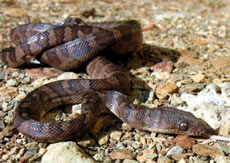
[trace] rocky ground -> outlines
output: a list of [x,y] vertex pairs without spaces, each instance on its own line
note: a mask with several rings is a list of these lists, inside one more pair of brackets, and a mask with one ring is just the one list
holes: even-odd
[[[0,50],[13,45],[9,37],[10,30],[20,24],[39,22],[45,22],[49,23],[60,21],[70,16],[76,16],[86,21],[98,21],[136,19],[142,24],[144,31],[144,43],[141,50],[131,55],[125,64],[124,60],[119,61],[122,66],[131,73],[132,81],[132,89],[129,95],[134,104],[139,104],[151,107],[164,105],[173,106],[191,112],[204,120],[217,131],[219,136],[230,137],[230,29],[230,0],[195,0],[191,1],[181,0],[162,1],[158,0],[123,0],[119,1],[105,0],[100,1],[60,0],[52,0],[48,1],[42,0],[0,0]],[[26,137],[12,129],[12,120],[16,105],[30,91],[48,82],[68,78],[88,78],[85,74],[79,71],[71,72],[64,72],[49,67],[25,68],[10,68],[0,62],[0,162],[55,162],[114,162],[118,163],[155,162],[181,162],[230,162],[230,145],[229,141],[222,140],[195,138],[152,133],[132,129],[112,115],[107,115],[100,118],[96,126],[90,134],[79,140],[49,144],[45,143],[38,143]],[[59,110],[49,114],[55,117],[62,117],[66,114]]]

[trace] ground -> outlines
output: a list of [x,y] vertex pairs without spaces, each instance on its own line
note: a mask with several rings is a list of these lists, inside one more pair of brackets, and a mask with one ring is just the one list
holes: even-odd
[[[143,47],[138,51],[134,53],[127,59],[118,61],[132,76],[132,86],[129,96],[133,103],[153,107],[164,105],[174,106],[184,110],[190,111],[216,129],[220,136],[230,136],[230,101],[230,21],[230,0],[195,0],[191,1],[181,0],[164,1],[160,0],[139,0],[135,1],[129,0],[116,1],[108,0],[95,1],[67,0],[23,0],[19,1],[13,0],[0,0],[0,50],[14,45],[9,36],[10,30],[21,24],[30,23],[51,23],[60,21],[71,16],[79,17],[85,21],[108,21],[134,19],[138,20],[143,27],[144,41]],[[44,162],[50,159],[58,159],[61,155],[55,149],[61,148],[61,153],[67,152],[65,159],[80,157],[90,162],[133,162],[198,162],[221,161],[230,162],[230,143],[226,141],[218,141],[213,139],[193,138],[145,132],[132,129],[111,115],[100,118],[98,124],[90,134],[82,139],[71,142],[63,142],[56,144],[38,143],[11,129],[14,111],[19,101],[23,99],[28,92],[50,81],[69,78],[88,78],[82,71],[66,72],[47,67],[43,68],[10,68],[0,62],[0,158],[0,162]],[[58,111],[58,116],[62,117],[64,113]],[[71,148],[77,151],[76,153],[67,150]]]

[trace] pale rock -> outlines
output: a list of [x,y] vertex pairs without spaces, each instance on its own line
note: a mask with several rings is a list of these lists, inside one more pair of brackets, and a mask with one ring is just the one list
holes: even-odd
[[191,75],[192,80],[197,83],[200,83],[204,81],[205,77],[206,76],[201,74],[197,74],[192,76]]
[[172,160],[165,156],[161,156],[163,157],[159,157],[157,160],[157,163],[173,163],[173,160]]
[[47,151],[43,157],[42,158],[41,163],[48,163],[52,162],[59,163],[95,163],[96,161],[85,154],[85,153],[80,147],[79,148],[75,142],[68,141],[70,142],[63,142],[52,144],[47,147]]
[[118,141],[120,141],[122,134],[122,132],[118,131],[114,131],[110,133],[111,140],[112,139]]
[[230,102],[229,91],[230,87],[230,83],[225,82],[227,83],[211,84],[209,85],[201,91],[196,95],[185,93],[183,93],[180,98],[183,101],[188,104],[184,107],[178,107],[178,110],[179,109],[191,112],[197,117],[202,119],[208,123],[211,127],[215,129],[219,128],[219,133],[220,133],[225,136],[227,136],[230,131],[230,120],[228,116],[225,115],[230,115],[230,108],[229,110]]
[[119,150],[111,152],[110,154],[109,152],[109,156],[110,156],[112,160],[119,159],[123,160],[124,159],[131,159],[135,158],[135,155],[133,153],[126,149],[119,149]]
[[230,161],[230,157],[226,156],[216,156],[215,159],[216,163],[229,163]]
[[179,146],[175,146],[173,147],[167,152],[166,156],[171,156],[175,154],[181,154],[183,152],[183,148],[182,148]]
[[167,82],[162,84],[156,88],[156,95],[159,99],[163,99],[170,95],[171,94],[175,93],[178,89],[177,85],[173,82]]
[[63,73],[57,77],[57,80],[73,79],[78,79],[81,75],[82,74],[77,74],[73,72],[65,72]]
[[138,161],[130,159],[126,159],[121,163],[138,163]]
[[83,146],[83,147],[87,147],[95,145],[96,143],[94,139],[89,139],[91,138],[87,139],[84,139],[77,142],[77,144]]
[[101,137],[100,136],[98,143],[99,145],[103,145],[108,144],[109,139],[109,135],[105,135]]

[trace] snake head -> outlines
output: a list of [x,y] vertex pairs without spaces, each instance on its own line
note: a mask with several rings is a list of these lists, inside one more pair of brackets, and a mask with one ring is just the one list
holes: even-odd
[[[149,131],[154,132],[162,133],[175,134],[184,134],[192,136],[205,137],[216,134],[215,133],[215,131],[205,122],[201,119],[195,117],[192,113],[180,110],[175,108],[169,107],[159,107],[154,109],[144,108],[133,114],[136,115],[131,117],[135,117],[134,119],[130,125],[140,129]],[[136,120],[140,120],[137,122],[142,125],[137,125],[132,123],[138,121]],[[140,117],[142,118],[137,118]]]
[[161,107],[157,108],[159,111],[159,113],[158,113],[162,118],[166,120],[166,122],[159,121],[162,126],[164,126],[166,130],[165,131],[169,133],[171,132],[173,134],[184,134],[192,136],[206,137],[216,134],[215,130],[210,127],[205,121],[194,116],[192,113],[180,110],[175,108],[169,107]]

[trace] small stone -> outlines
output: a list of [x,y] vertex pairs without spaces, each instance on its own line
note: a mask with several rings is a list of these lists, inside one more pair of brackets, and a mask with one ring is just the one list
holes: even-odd
[[11,157],[10,156],[9,154],[5,154],[3,155],[2,156],[2,160],[7,160]]
[[0,73],[0,80],[3,80],[5,77],[4,73]]
[[156,95],[159,99],[163,99],[167,97],[168,97],[169,94],[171,94],[175,93],[178,89],[177,85],[173,82],[167,82],[162,84],[156,88]]
[[6,84],[8,86],[9,86],[13,87],[18,86],[19,83],[18,83],[16,79],[9,79]]
[[205,145],[201,144],[196,144],[198,145],[194,145],[193,148],[193,152],[200,155],[205,156],[210,156],[215,158],[217,156],[224,156],[224,153],[219,149],[212,146]]
[[166,156],[171,156],[175,154],[181,154],[183,152],[183,148],[182,148],[179,146],[175,146],[173,147],[167,152]]
[[189,137],[186,135],[178,135],[174,140],[173,138],[173,143],[177,145],[178,145],[184,149],[191,149],[194,144],[196,143],[194,138]]
[[95,154],[93,157],[96,161],[103,161],[105,159],[104,152],[105,151],[100,151],[100,152]]
[[140,143],[137,141],[135,142],[134,142],[131,144],[134,149],[138,149],[140,147]]
[[38,153],[42,155],[44,155],[45,154],[47,150],[44,148],[40,148]]
[[29,84],[31,82],[31,78],[29,77],[25,77],[24,80],[25,84]]
[[167,157],[165,156],[161,156],[163,157],[159,157],[157,160],[157,163],[173,163],[173,161]]
[[20,149],[15,158],[18,159],[20,159],[23,155],[25,151],[25,148],[21,148],[23,149]]
[[170,73],[169,72],[165,72],[155,71],[151,73],[151,76],[155,77],[157,79],[161,80],[165,80],[169,79]]
[[118,142],[116,145],[116,148],[119,149],[125,149],[125,147],[123,143],[122,142]]
[[202,45],[207,45],[209,43],[207,41],[199,39],[197,39],[196,42],[197,44]]
[[194,82],[199,83],[203,82],[205,78],[205,75],[199,74],[197,74],[191,77]]
[[154,149],[146,149],[141,152],[144,154],[137,156],[137,160],[141,162],[146,161],[151,161],[158,156],[157,153],[155,153]]
[[185,88],[186,89],[190,92],[198,92],[204,88],[205,86],[205,84],[201,83],[191,83],[193,84],[189,84],[184,86]]
[[109,134],[105,135],[99,138],[99,142],[98,140],[99,145],[103,145],[108,144],[109,139],[109,135],[107,135]]
[[132,130],[132,126],[131,128],[127,123],[123,123],[122,126],[122,130],[129,131],[131,131]]
[[159,63],[158,63],[151,67],[150,69],[154,71],[155,70],[161,70],[163,72],[167,72],[171,73],[173,69],[173,62],[171,61],[164,61]]
[[58,76],[57,79],[60,80],[73,79],[78,79],[81,75],[82,74],[77,74],[73,72],[64,72],[64,73]]
[[135,155],[131,153],[131,152],[126,149],[119,149],[119,150],[111,152],[110,154],[109,152],[109,157],[110,155],[111,159],[115,160],[116,159],[123,159],[121,160],[126,159],[131,159],[135,158]]
[[56,143],[52,144],[47,147],[47,151],[43,157],[42,158],[41,163],[48,163],[52,162],[59,163],[80,162],[89,163],[95,163],[96,161],[85,154],[85,153],[81,148],[77,146],[75,142],[74,142],[68,141],[70,142],[64,142]]
[[183,159],[182,159],[177,162],[179,163],[188,163]]
[[178,161],[184,159],[185,158],[193,155],[193,153],[187,153],[183,154],[176,154],[172,155],[172,157],[173,159]]
[[121,163],[138,163],[138,161],[130,159],[126,159]]
[[77,144],[83,146],[83,147],[87,147],[95,145],[96,143],[94,139],[83,139],[85,140],[81,140],[77,142]]
[[22,79],[25,77],[25,74],[21,73],[20,72],[18,76],[21,80]]
[[224,153],[228,155],[229,153],[230,155],[230,147],[221,142],[216,142],[213,146],[218,148],[224,152]]
[[4,123],[4,121],[0,121],[0,128],[1,130],[5,128],[6,127]]
[[230,157],[226,156],[219,156],[215,157],[215,159],[216,163],[229,163],[230,161]]
[[156,149],[159,154],[162,150],[162,147],[159,143],[157,144],[156,145]]
[[13,77],[18,77],[19,73],[18,72],[14,72],[10,75]]
[[120,141],[122,134],[122,132],[118,131],[114,131],[110,133],[110,138],[117,141]]
[[146,143],[146,138],[144,137],[140,137],[140,141],[144,146]]

